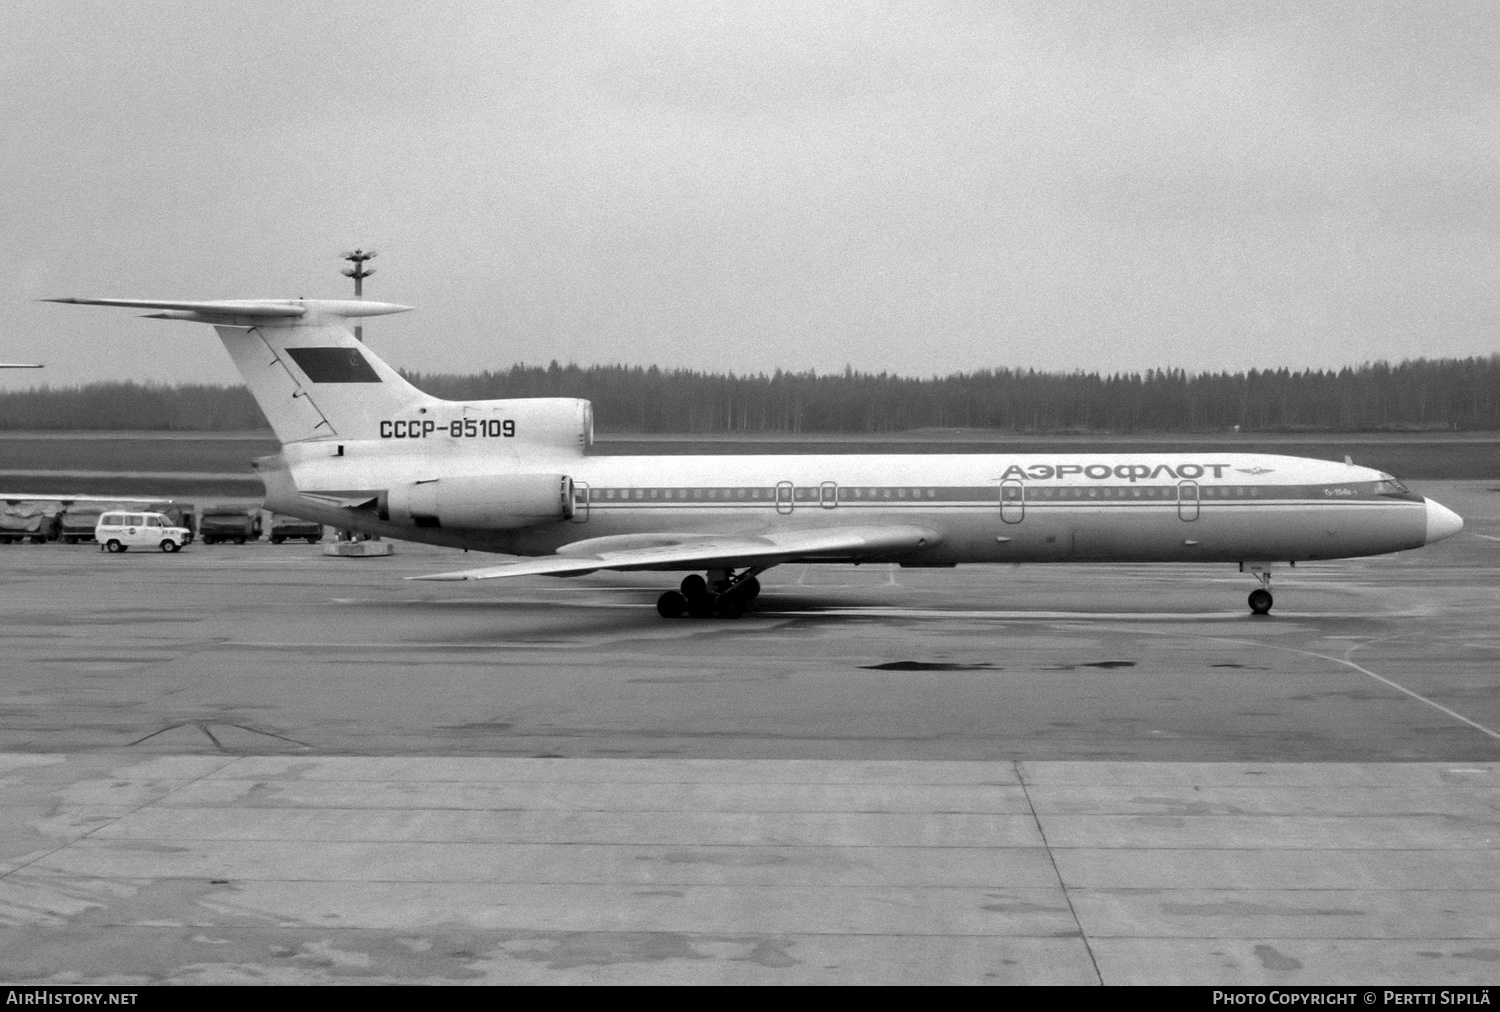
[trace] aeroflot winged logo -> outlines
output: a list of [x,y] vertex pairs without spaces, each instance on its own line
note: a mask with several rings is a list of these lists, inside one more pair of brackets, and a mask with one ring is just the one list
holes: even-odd
[[[1174,467],[1164,463],[1153,466],[1145,464],[1124,464],[1114,465],[1096,463],[1092,464],[1035,464],[1026,466],[1010,465],[998,480],[1034,480],[1065,479],[1075,475],[1094,480],[1119,479],[1134,482],[1141,480],[1165,478],[1178,479],[1198,479],[1211,470],[1214,478],[1223,478],[1223,472],[1231,465],[1215,463],[1207,464],[1185,463]],[[1256,468],[1253,473],[1264,473],[1266,469]]]
[[1272,473],[1275,469],[1266,468],[1257,466],[1249,468],[1237,468],[1236,470],[1242,473],[1254,475],[1259,475],[1268,473]]

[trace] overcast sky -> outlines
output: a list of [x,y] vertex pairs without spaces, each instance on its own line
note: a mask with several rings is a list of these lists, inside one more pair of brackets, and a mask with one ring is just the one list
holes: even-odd
[[345,296],[337,253],[357,245],[381,251],[365,297],[414,304],[417,312],[371,322],[366,339],[397,367],[458,373],[552,360],[732,370],[886,370],[915,376],[1000,366],[1100,370],[1336,367],[1381,358],[1487,355],[1500,349],[1500,8],[1493,3],[942,3],[693,3],[171,2],[8,2],[0,7],[0,360],[44,360],[46,371],[0,373],[0,389],[111,378],[236,382],[237,377],[209,328],[32,301],[54,295],[187,298]]

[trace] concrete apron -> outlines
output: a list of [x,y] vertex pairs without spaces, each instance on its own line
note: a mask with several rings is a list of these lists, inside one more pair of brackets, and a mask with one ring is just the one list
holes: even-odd
[[1500,980],[1500,764],[1197,764],[1105,762],[914,762],[171,756],[0,755],[0,980],[10,983],[1233,983],[1492,984]]

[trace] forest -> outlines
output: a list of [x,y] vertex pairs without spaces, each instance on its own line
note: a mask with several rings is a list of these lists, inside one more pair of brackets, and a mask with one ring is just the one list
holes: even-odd
[[[963,428],[1035,433],[1090,432],[1356,431],[1500,430],[1500,354],[1488,357],[1380,362],[1332,371],[1253,370],[1239,373],[1189,373],[1173,369],[1108,375],[1001,369],[922,378],[856,372],[735,375],[630,366],[524,365],[470,375],[404,373],[414,385],[440,398],[461,399],[556,396],[591,399],[600,433],[890,433],[929,428]],[[114,382],[0,392],[0,430],[126,430],[245,431],[268,427],[245,387]]]

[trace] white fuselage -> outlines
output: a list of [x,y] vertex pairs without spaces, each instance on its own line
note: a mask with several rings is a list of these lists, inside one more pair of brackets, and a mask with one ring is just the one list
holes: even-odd
[[[1274,455],[1202,452],[1183,454],[982,454],[634,456],[444,452],[433,446],[366,442],[343,444],[336,457],[324,441],[287,445],[282,456],[261,461],[269,509],[389,537],[526,556],[547,555],[575,541],[668,533],[754,534],[893,522],[927,528],[939,535],[929,546],[899,558],[906,565],[944,566],[962,563],[1090,561],[1295,561],[1363,556],[1419,547],[1431,539],[1435,507],[1378,471],[1350,464]],[[559,472],[573,479],[573,516],[517,530],[450,529],[381,519],[369,508],[340,507],[405,483],[499,472]]]

